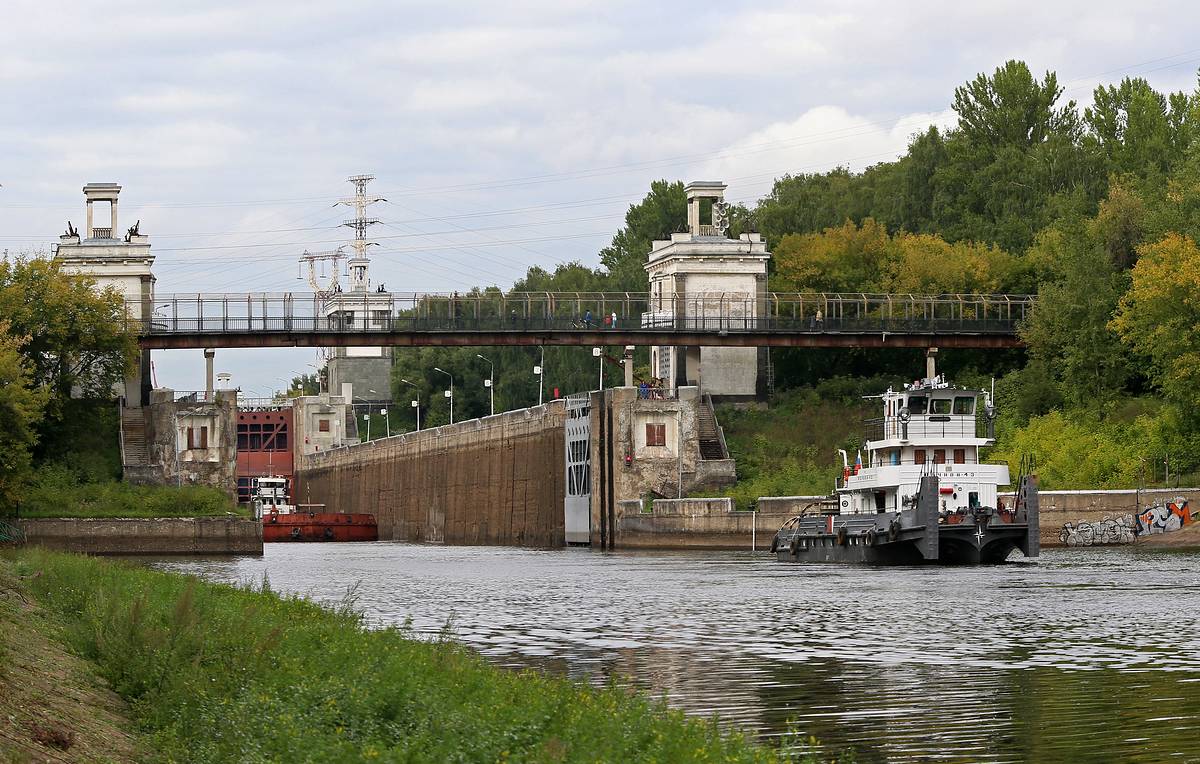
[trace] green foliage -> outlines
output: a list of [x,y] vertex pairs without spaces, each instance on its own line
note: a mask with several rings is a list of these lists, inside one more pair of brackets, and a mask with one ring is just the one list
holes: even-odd
[[650,193],[639,203],[631,206],[625,217],[625,226],[615,234],[610,245],[600,251],[600,260],[606,271],[606,291],[631,291],[644,292],[648,290],[648,279],[644,267],[652,241],[667,239],[687,223],[687,210],[683,183],[659,180],[651,183]]
[[1157,412],[1135,416],[1130,422],[1115,418],[1101,419],[1094,411],[1074,410],[1069,412],[1055,411],[1031,418],[1026,426],[1013,429],[1001,437],[999,444],[989,456],[989,461],[1007,461],[1014,476],[1024,455],[1031,455],[1035,458],[1041,487],[1045,489],[1084,489],[1125,488],[1150,484],[1154,476],[1154,465],[1170,458],[1175,472],[1194,470],[1200,462],[1200,449],[1184,429],[1174,409],[1161,407]]
[[1155,385],[1184,411],[1195,412],[1200,400],[1200,249],[1192,239],[1176,234],[1170,234],[1158,243],[1141,246],[1140,257],[1132,271],[1130,289],[1120,297],[1120,304],[1109,326],[1118,333],[1125,344],[1153,364]]
[[117,692],[132,702],[134,716],[151,741],[156,760],[197,762],[274,761],[674,761],[763,762],[789,760],[784,753],[754,746],[739,734],[722,732],[712,720],[690,718],[661,704],[612,686],[596,689],[532,672],[515,673],[494,667],[452,642],[419,642],[397,629],[368,630],[350,602],[331,612],[300,598],[280,598],[267,590],[237,589],[106,561],[28,550],[18,558],[22,572],[40,571],[25,582],[36,598],[67,621],[67,636],[77,652],[96,663]]
[[732,497],[738,509],[748,510],[761,496],[824,495],[829,493],[841,468],[837,448],[847,449],[851,460],[862,444],[862,421],[876,414],[871,402],[863,400],[862,395],[876,394],[898,380],[878,377],[853,378],[836,376],[815,386],[786,391],[773,398],[769,409],[721,407],[717,415],[737,468],[737,483],[719,494]]
[[43,466],[37,469],[19,505],[19,512],[22,517],[89,517],[102,518],[195,517],[246,513],[236,507],[229,496],[219,489],[206,486],[138,486],[116,481],[88,482],[78,469],[58,464]]
[[124,324],[125,310],[123,298],[113,289],[98,291],[90,278],[65,272],[56,260],[19,257],[15,259],[0,258],[0,314],[9,324],[9,334],[18,338],[20,351],[29,367],[33,385],[47,387],[53,394],[48,411],[52,421],[57,419],[74,391],[85,397],[111,398],[113,386],[122,380],[137,359],[136,334]]
[[47,397],[44,390],[31,388],[29,371],[19,350],[20,340],[8,333],[8,325],[0,321],[0,514],[9,514],[19,501],[31,469],[33,448],[37,440],[36,426],[40,418]]

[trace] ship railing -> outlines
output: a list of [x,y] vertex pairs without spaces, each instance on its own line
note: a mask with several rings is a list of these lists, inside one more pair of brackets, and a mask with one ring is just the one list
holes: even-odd
[[983,423],[978,421],[974,415],[913,415],[906,424],[897,417],[887,417],[868,419],[863,422],[865,440],[876,441],[890,439],[937,438],[976,438],[985,437]]

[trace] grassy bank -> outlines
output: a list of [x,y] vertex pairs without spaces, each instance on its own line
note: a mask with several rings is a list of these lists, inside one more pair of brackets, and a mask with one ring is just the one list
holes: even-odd
[[28,596],[27,584],[16,575],[15,566],[0,559],[0,762],[84,761],[93,762],[124,762],[142,758],[127,704],[107,687],[94,665],[69,652],[62,643],[63,621]]
[[36,600],[66,623],[65,637],[77,653],[93,662],[129,705],[157,760],[198,762],[257,761],[657,761],[761,762],[787,760],[784,754],[751,744],[740,735],[721,732],[712,721],[689,718],[654,701],[615,688],[595,689],[555,677],[497,669],[453,642],[428,643],[413,640],[397,629],[369,631],[349,606],[332,612],[300,599],[203,583],[193,579],[90,558],[23,550],[0,563]]
[[247,514],[235,505],[228,495],[218,489],[204,486],[137,486],[116,481],[85,482],[69,469],[58,467],[43,467],[38,470],[20,505],[19,512],[22,517],[60,517],[123,518],[224,516],[228,514]]

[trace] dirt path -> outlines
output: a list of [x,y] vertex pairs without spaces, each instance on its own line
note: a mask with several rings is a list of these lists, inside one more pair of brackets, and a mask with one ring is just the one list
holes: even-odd
[[55,638],[61,627],[22,590],[21,581],[11,560],[0,557],[0,763],[85,762],[131,762],[143,758],[134,737],[125,702],[109,689],[90,663],[72,654]]

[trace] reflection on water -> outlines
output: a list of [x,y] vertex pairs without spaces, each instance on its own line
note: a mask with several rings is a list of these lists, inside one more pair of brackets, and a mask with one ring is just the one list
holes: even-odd
[[835,750],[854,748],[860,761],[1200,761],[1200,635],[1196,627],[1200,553],[1156,553],[1130,549],[1047,551],[1039,563],[973,568],[884,568],[786,565],[744,553],[600,553],[583,550],[544,551],[379,544],[267,545],[264,558],[165,560],[155,564],[226,582],[258,581],[267,573],[272,587],[333,603],[356,583],[359,604],[373,623],[409,624],[418,635],[433,636],[445,630],[501,665],[544,669],[599,682],[615,675],[696,714],[718,713],[723,720],[769,738],[791,726],[804,736],[814,735]]

